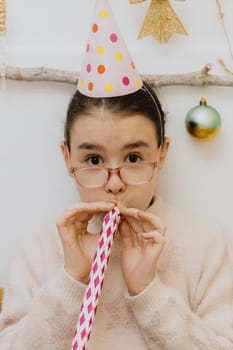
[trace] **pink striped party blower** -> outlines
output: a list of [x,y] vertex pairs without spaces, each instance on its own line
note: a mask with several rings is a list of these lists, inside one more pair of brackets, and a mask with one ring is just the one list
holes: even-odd
[[103,285],[105,272],[109,261],[112,246],[115,235],[117,230],[118,224],[120,220],[120,212],[118,208],[115,208],[105,215],[101,229],[100,233],[100,237],[97,249],[94,257],[90,274],[87,287],[86,288],[85,293],[81,307],[80,313],[73,339],[72,346],[71,350],[86,350],[88,341],[90,337],[91,331],[92,326],[97,309],[99,299]]

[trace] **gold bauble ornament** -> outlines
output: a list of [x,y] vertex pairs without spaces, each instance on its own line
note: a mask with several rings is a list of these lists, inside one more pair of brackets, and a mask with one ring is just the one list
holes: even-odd
[[219,113],[216,109],[207,104],[206,98],[202,97],[199,105],[192,108],[187,114],[185,120],[185,125],[187,130],[189,134],[196,138],[200,140],[207,140],[211,139],[217,135],[221,127],[221,118]]

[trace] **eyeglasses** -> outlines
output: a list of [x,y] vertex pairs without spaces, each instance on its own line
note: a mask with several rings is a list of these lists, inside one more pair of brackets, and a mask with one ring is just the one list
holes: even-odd
[[149,182],[152,178],[155,169],[158,165],[157,161],[151,163],[145,163],[124,165],[124,166],[113,169],[104,167],[74,167],[70,168],[70,172],[74,174],[76,180],[80,185],[85,187],[92,188],[104,187],[108,183],[109,179],[112,174],[117,174],[121,179],[124,184],[131,185],[141,185]]

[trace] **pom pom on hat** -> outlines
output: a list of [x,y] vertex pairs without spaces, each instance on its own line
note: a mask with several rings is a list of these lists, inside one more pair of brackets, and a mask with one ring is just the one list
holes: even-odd
[[140,77],[136,70],[134,63],[129,53],[124,40],[120,33],[110,6],[107,0],[96,0],[93,19],[90,31],[89,38],[86,48],[86,53],[80,74],[77,89],[83,94],[90,97],[112,97],[126,95],[134,92],[140,89],[142,85],[142,82]]

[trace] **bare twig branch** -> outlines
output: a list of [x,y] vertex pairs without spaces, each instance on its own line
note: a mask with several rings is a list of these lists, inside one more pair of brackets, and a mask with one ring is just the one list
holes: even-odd
[[78,72],[72,71],[68,71],[55,69],[43,67],[25,68],[9,66],[7,66],[6,69],[6,79],[14,80],[19,81],[37,81],[58,82],[72,84],[76,84],[78,80],[79,74]]
[[[184,86],[201,86],[204,84],[210,86],[233,86],[233,76],[229,75],[219,76],[221,75],[212,75],[208,73],[211,69],[211,65],[207,64],[201,71],[199,71],[188,73],[180,74],[142,75],[142,79],[144,79],[152,83],[157,87],[168,86],[173,86],[177,85]],[[6,79],[14,80],[19,81],[34,81],[55,82],[71,84],[77,84],[79,76],[79,72],[75,71],[62,70],[43,67],[26,68],[7,66],[6,69]]]

